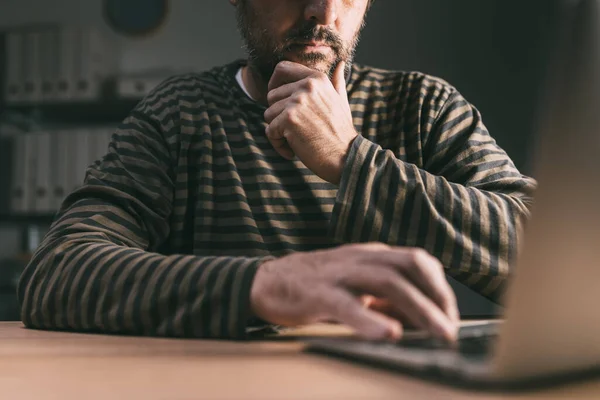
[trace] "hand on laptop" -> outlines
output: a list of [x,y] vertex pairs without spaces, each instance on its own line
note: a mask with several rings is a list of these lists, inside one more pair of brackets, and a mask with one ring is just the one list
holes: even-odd
[[[294,326],[332,320],[345,324],[355,329],[358,335],[367,339],[400,339],[405,324],[431,332],[434,336],[454,341],[458,329],[459,315],[455,296],[445,277],[443,268],[439,261],[421,249],[392,247],[378,243],[346,245],[335,249],[294,254],[264,263],[257,271],[251,291],[251,309],[255,316],[274,324]],[[380,306],[374,310],[364,304],[365,295],[372,296]]]

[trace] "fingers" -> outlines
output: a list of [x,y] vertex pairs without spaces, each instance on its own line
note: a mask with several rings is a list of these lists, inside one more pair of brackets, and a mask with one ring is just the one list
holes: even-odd
[[[301,71],[296,74],[287,72],[289,68],[284,61],[277,66],[280,70],[285,72],[280,72],[280,76],[275,79],[271,78],[272,85],[270,84],[268,88],[267,101],[270,106],[283,99],[288,98],[302,89],[306,89],[307,83],[315,83],[310,80],[317,80],[321,79],[323,83],[328,81],[325,75],[310,69]],[[347,95],[345,71],[346,63],[342,61],[337,65],[332,77],[331,83],[338,94],[347,100]],[[283,67],[278,66],[283,64]]]
[[274,141],[271,141],[275,150],[279,155],[287,160],[292,161],[296,155],[290,146],[285,139],[282,139],[276,142]]
[[445,277],[443,266],[437,259],[422,249],[414,248],[400,248],[377,244],[364,245],[365,252],[363,254],[365,258],[365,262],[372,262],[376,261],[392,266],[403,274],[413,282],[425,295],[433,300],[454,323],[458,323],[460,318],[456,302],[456,298],[453,291]]
[[286,139],[283,138],[279,139],[273,139],[269,138],[269,140],[276,152],[284,158],[288,160],[293,160],[295,156],[294,152],[289,145]]
[[271,105],[265,112],[264,114],[265,122],[267,122],[267,124],[271,124],[275,119],[278,116],[284,111],[287,105],[287,103],[284,98]]
[[289,92],[291,85],[286,85],[283,87],[275,90],[269,93],[269,97],[275,91],[279,91],[280,95],[276,97],[280,99],[273,103],[269,100],[270,107],[265,111],[264,115],[265,121],[268,125],[265,131],[265,134],[276,151],[284,158],[291,161],[295,156],[295,155],[289,144],[284,136],[284,130],[280,129],[284,116],[281,115],[285,111],[287,104],[287,100],[290,94]]
[[297,92],[301,89],[302,80],[294,83],[286,84],[269,91],[267,95],[267,100],[269,105],[271,106],[280,101],[291,97]]
[[375,311],[383,314],[394,319],[401,321],[404,327],[408,327],[415,328],[404,314],[387,299],[372,297],[373,300],[366,305],[365,306]]
[[460,319],[454,292],[445,277],[442,264],[434,257],[420,250],[417,254],[412,256],[414,264],[405,270],[405,274],[429,297],[455,322],[458,323]]
[[285,127],[286,121],[290,119],[290,112],[285,110],[285,104],[282,104],[282,110],[276,114],[274,111],[271,120],[265,130],[265,134],[270,141],[276,141],[284,139],[285,141]]
[[373,296],[369,295],[362,295],[364,296],[360,296],[360,300],[363,306],[363,307],[372,308],[372,306],[377,300],[377,298]]
[[276,66],[268,85],[268,92],[281,86],[301,80],[317,73],[315,70],[301,64],[287,61],[282,61]]
[[295,158],[295,154],[285,139],[281,139],[277,140],[270,140],[270,141],[277,153],[281,155],[284,158],[291,161]]
[[399,322],[384,315],[368,309],[363,306],[361,301],[348,292],[340,288],[333,288],[327,290],[322,297],[320,304],[323,312],[327,317],[332,318],[339,322],[349,326],[355,330],[359,336],[371,340],[398,340],[402,334],[402,327]]
[[448,315],[454,322],[458,323],[460,319],[456,302],[456,296],[445,277],[443,265],[434,257],[422,249],[395,249],[395,253],[402,253],[405,259],[402,265],[398,264],[407,277],[411,280]]
[[284,158],[288,160],[293,160],[295,156],[294,152],[289,145],[288,141],[284,136],[284,131],[278,127],[282,124],[277,120],[283,118],[281,111],[269,124],[265,130],[265,134],[269,141],[277,152],[279,154]]
[[451,341],[455,340],[457,328],[456,323],[449,318],[435,303],[424,294],[410,281],[403,275],[388,267],[371,264],[363,265],[357,263],[345,269],[347,275],[343,278],[343,285],[351,290],[371,294],[388,300],[399,314],[404,315],[411,324],[420,329],[426,330],[435,336]]

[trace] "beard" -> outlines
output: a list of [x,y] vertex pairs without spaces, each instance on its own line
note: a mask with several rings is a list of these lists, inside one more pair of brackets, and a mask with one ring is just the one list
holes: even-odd
[[359,39],[360,33],[364,25],[364,20],[353,39],[348,43],[342,40],[339,35],[329,28],[320,26],[315,21],[305,21],[301,24],[290,29],[280,41],[272,35],[266,27],[266,13],[261,13],[252,6],[248,0],[239,0],[236,10],[236,16],[238,27],[243,39],[245,48],[249,57],[249,67],[258,74],[265,82],[269,81],[278,63],[287,59],[286,55],[300,45],[297,43],[314,41],[321,42],[330,47],[333,53],[333,57],[318,52],[298,53],[297,62],[326,74],[331,78],[337,66],[342,62],[346,62],[346,71],[349,71]]

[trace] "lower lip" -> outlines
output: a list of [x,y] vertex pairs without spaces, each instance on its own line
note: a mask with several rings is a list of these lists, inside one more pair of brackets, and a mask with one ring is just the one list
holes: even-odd
[[292,46],[292,49],[304,49],[314,51],[321,51],[330,49],[330,47],[325,45],[319,45],[301,44],[296,44]]

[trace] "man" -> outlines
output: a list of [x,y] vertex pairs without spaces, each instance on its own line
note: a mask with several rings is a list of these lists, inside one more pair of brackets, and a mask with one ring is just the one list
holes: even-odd
[[270,324],[295,325],[327,320],[346,323],[367,339],[399,338],[405,325],[429,330],[432,334],[452,341],[456,334],[458,317],[456,301],[444,275],[445,271],[487,296],[497,298],[506,279],[528,211],[534,181],[521,175],[488,133],[477,110],[446,82],[418,73],[391,72],[352,64],[353,54],[370,0],[229,0],[236,8],[239,25],[249,53],[248,62],[239,61],[201,74],[175,77],[163,83],[138,105],[115,133],[108,154],[88,169],[84,186],[67,197],[55,222],[21,278],[19,290],[23,321],[28,327],[168,336],[243,338],[251,328]]

